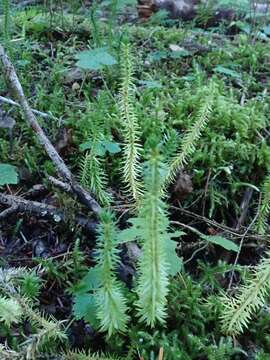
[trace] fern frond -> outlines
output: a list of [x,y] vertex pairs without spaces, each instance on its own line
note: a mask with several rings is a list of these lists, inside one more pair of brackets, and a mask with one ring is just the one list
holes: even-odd
[[270,214],[270,175],[268,175],[265,180],[263,184],[262,191],[262,198],[261,203],[259,208],[258,217],[255,227],[258,233],[262,235],[266,234],[267,228],[267,221]]
[[101,282],[101,286],[97,293],[96,300],[98,309],[97,316],[101,323],[101,331],[108,331],[109,336],[118,331],[123,332],[126,330],[126,324],[129,318],[127,315],[127,306],[125,298],[122,292],[121,285],[116,278],[115,271],[119,262],[118,251],[116,247],[117,237],[116,227],[112,215],[108,212],[103,212],[100,216],[101,224],[98,231],[99,235],[97,240],[98,254],[98,262],[97,266],[100,270]]
[[85,155],[81,162],[80,166],[81,170],[81,181],[82,185],[89,189],[89,191],[95,195],[97,199],[101,204],[108,207],[112,199],[105,189],[107,185],[108,181],[105,171],[102,159],[98,156],[92,151],[88,151]]
[[169,169],[164,184],[165,189],[170,183],[174,181],[177,175],[178,171],[182,169],[186,165],[196,149],[196,143],[201,136],[202,132],[206,126],[209,120],[209,116],[212,109],[213,96],[210,92],[210,95],[205,98],[202,105],[198,111],[197,118],[193,125],[185,134],[181,143],[179,152],[174,156],[169,166]]
[[146,180],[146,192],[140,208],[138,220],[136,222],[143,245],[142,249],[143,253],[139,262],[139,275],[137,291],[139,298],[137,302],[138,310],[141,320],[153,327],[157,321],[164,322],[166,315],[166,298],[168,291],[168,266],[165,247],[168,239],[167,231],[168,221],[165,210],[165,206],[161,199],[161,164],[160,157],[156,149],[150,159],[148,173]]
[[135,97],[132,60],[130,48],[128,44],[122,44],[121,61],[121,78],[120,101],[119,105],[121,121],[123,128],[124,146],[123,153],[123,179],[126,186],[126,190],[130,193],[134,200],[137,201],[142,192],[142,186],[140,182],[140,178],[142,170],[140,162],[141,146],[139,142],[140,135],[140,131],[134,105]]
[[265,304],[270,288],[270,252],[268,252],[266,258],[264,258],[260,264],[255,267],[252,277],[245,285],[241,286],[237,294],[234,298],[226,296],[226,294],[221,297],[221,302],[223,303],[224,309],[221,316],[222,327],[224,332],[230,335],[237,335],[243,332],[245,328],[248,328],[249,323],[256,312],[259,309]]

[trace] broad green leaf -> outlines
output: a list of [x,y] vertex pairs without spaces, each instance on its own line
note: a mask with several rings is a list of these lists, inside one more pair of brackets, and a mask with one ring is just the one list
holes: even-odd
[[106,150],[104,146],[103,142],[101,142],[97,144],[96,143],[95,150],[96,155],[103,157],[106,153]]
[[142,235],[143,231],[132,226],[132,227],[125,229],[120,232],[118,236],[117,243],[120,244],[128,242],[134,241],[140,237]]
[[224,75],[229,76],[233,78],[240,78],[241,76],[241,74],[235,71],[228,68],[224,67],[220,65],[219,65],[214,68],[214,71]]
[[182,77],[181,78],[181,79],[186,81],[190,81],[190,82],[195,80],[197,78],[193,75],[187,75]]
[[212,236],[202,235],[200,236],[205,240],[209,242],[220,246],[224,248],[229,251],[239,252],[239,248],[240,247],[230,240],[227,239],[221,236],[216,235]]
[[[135,0],[117,0],[116,4],[113,6],[115,6],[117,11],[123,9],[123,7],[128,6],[136,5],[137,3],[137,1]],[[111,7],[112,5],[112,1],[110,0],[104,0],[101,4],[102,7]]]
[[91,149],[92,145],[92,141],[90,140],[88,141],[83,143],[79,146],[81,151],[83,151]]
[[169,275],[174,276],[181,270],[182,266],[182,259],[177,256],[176,250],[177,242],[171,240],[167,240],[169,241],[166,241],[166,253],[167,261],[169,265]]
[[176,238],[176,237],[178,238],[184,235],[186,235],[186,233],[180,230],[177,230],[171,233],[169,233],[171,239],[172,238]]
[[117,153],[121,151],[121,149],[118,143],[106,140],[104,140],[103,143],[103,145],[107,151],[111,154],[113,154]]
[[144,225],[143,221],[139,218],[131,218],[127,220],[129,221],[128,222],[134,226],[137,227],[143,226]]
[[0,186],[6,185],[9,184],[17,184],[18,182],[18,174],[15,167],[9,164],[0,164]]
[[270,25],[265,26],[263,29],[263,31],[266,35],[270,36]]
[[78,61],[77,61],[76,65],[81,68],[87,70],[97,70],[101,69],[105,66],[109,66],[113,65],[117,63],[116,59],[113,56],[108,53],[107,48],[103,47],[104,48],[96,48],[91,50],[83,51],[77,54],[76,57]]
[[101,277],[100,279],[101,274],[100,273],[100,269],[93,267],[94,268],[90,268],[90,270],[88,272],[82,279],[76,287],[76,293],[81,294],[81,293],[85,293],[91,290],[95,290],[98,289],[101,283]]
[[168,19],[169,15],[169,11],[163,9],[153,13],[148,21],[152,23],[150,24],[157,25],[161,25],[164,20]]
[[96,316],[97,310],[97,306],[95,300],[95,295],[91,294],[83,294],[75,296],[73,306],[73,311],[75,318],[79,320],[83,319],[88,323],[95,328],[97,328],[99,323]]
[[156,88],[158,89],[162,88],[162,83],[161,85],[158,81],[152,80],[153,81],[147,80],[140,80],[137,82],[141,85],[145,86],[147,88],[152,89]]
[[151,53],[148,58],[149,60],[149,61],[153,62],[154,61],[158,61],[162,59],[165,59],[169,57],[169,53],[166,51],[158,51]]
[[170,58],[178,58],[190,56],[193,55],[190,52],[184,49],[183,50],[177,51],[175,51],[171,52],[170,56],[172,57]]

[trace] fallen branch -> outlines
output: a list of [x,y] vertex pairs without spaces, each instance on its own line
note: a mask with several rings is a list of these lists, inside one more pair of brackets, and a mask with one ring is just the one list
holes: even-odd
[[2,65],[2,70],[8,87],[18,102],[24,115],[26,121],[35,133],[40,143],[44,148],[55,166],[59,176],[65,180],[71,187],[72,193],[77,196],[78,200],[97,215],[99,214],[101,208],[97,202],[92,197],[89,192],[76,182],[67,166],[41,128],[33,112],[28,103],[14,68],[5,51],[2,45],[0,43],[0,62]]
[[247,234],[235,229],[236,228],[231,228],[223,224],[221,224],[215,221],[216,220],[211,220],[201,215],[192,212],[183,208],[171,205],[170,208],[176,211],[178,211],[182,213],[187,216],[197,219],[210,225],[214,227],[216,227],[228,233],[232,236],[236,238],[240,238],[240,239],[244,236],[250,239],[263,241],[262,240],[270,239],[270,235],[259,235],[251,233],[252,234]]
[[[47,219],[52,220],[56,223],[61,222],[68,222],[71,218],[67,218],[63,211],[58,208],[54,206],[39,202],[35,201],[27,200],[17,196],[4,194],[0,193],[0,204],[9,207],[1,212],[0,213],[0,220],[4,219],[12,213],[16,212],[20,212]],[[74,222],[78,225],[82,227],[90,233],[94,233],[96,229],[96,221],[87,219],[87,218],[81,215],[76,215],[74,218]]]
[[[13,106],[18,107],[20,108],[20,104],[16,102],[11,99],[1,96],[0,97],[0,102],[8,104]],[[51,118],[55,120],[58,120],[53,115],[36,110],[31,108],[32,112],[35,114],[44,118]]]
[[56,187],[60,188],[62,190],[67,193],[72,193],[72,190],[70,185],[66,183],[61,181],[62,180],[57,179],[52,176],[49,176],[48,179],[51,183],[53,185]]
[[0,220],[2,220],[6,218],[12,214],[18,211],[18,209],[17,205],[13,205],[8,208],[4,210],[0,213]]

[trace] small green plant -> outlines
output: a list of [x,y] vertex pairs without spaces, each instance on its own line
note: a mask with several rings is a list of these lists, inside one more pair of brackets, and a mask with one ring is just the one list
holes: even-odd
[[11,17],[10,12],[10,0],[2,0],[2,5],[0,8],[2,8],[4,16],[3,25],[3,30],[4,40],[7,41],[9,40],[10,36],[10,21]]
[[141,320],[145,322],[153,327],[157,321],[164,322],[166,315],[166,298],[168,291],[168,286],[169,260],[166,256],[166,242],[168,238],[167,234],[168,222],[165,211],[165,206],[160,199],[161,195],[162,171],[160,157],[157,150],[153,150],[148,166],[146,181],[146,191],[143,202],[140,206],[139,214],[135,224],[137,230],[137,234],[140,238],[142,245],[143,254],[139,262],[139,275],[137,292],[139,299],[137,303]]
[[[30,278],[33,284],[33,275],[28,274],[25,269],[4,269],[0,268],[0,287],[1,291],[0,298],[0,322],[5,323],[10,329],[12,324],[21,323],[26,319],[29,321],[32,327],[33,335],[26,341],[22,341],[18,346],[18,350],[13,354],[19,358],[24,358],[35,359],[38,353],[48,345],[48,342],[58,341],[62,341],[66,339],[61,323],[52,318],[47,318],[40,314],[31,300],[33,293],[33,286],[29,286]],[[12,354],[12,350],[6,348],[0,348],[0,354],[6,352]],[[29,297],[27,297],[21,289],[20,283],[23,289],[27,288]],[[26,287],[26,278],[28,284]]]
[[258,233],[263,235],[266,234],[267,230],[268,224],[267,225],[269,214],[270,216],[270,176],[268,175],[265,180],[262,187],[262,197],[260,206],[258,212],[258,217],[255,228],[258,232]]
[[141,320],[153,327],[157,321],[164,322],[166,315],[166,298],[168,290],[169,274],[174,275],[181,267],[180,259],[177,258],[175,251],[175,244],[170,238],[181,234],[169,233],[169,221],[167,215],[165,203],[161,200],[162,189],[162,185],[165,169],[158,148],[154,148],[152,152],[146,167],[145,184],[145,193],[139,207],[138,217],[130,220],[132,228],[122,231],[121,238],[127,240],[134,240],[137,238],[142,247],[143,253],[139,262],[139,274],[137,290],[138,298],[137,304]]
[[224,308],[221,314],[221,319],[223,330],[226,334],[237,335],[243,332],[247,328],[248,328],[253,316],[265,303],[268,295],[270,284],[270,265],[269,254],[268,252],[260,264],[255,267],[253,271],[252,276],[246,283],[239,288],[235,297],[230,297],[224,293],[220,300],[224,307]]
[[[96,246],[93,252],[95,237],[72,227],[71,238],[60,232],[56,247],[52,246],[52,257],[36,260],[43,272],[27,271],[9,282],[9,290],[0,288],[0,338],[5,340],[5,345],[0,345],[0,359],[47,358],[47,351],[62,340],[48,337],[48,328],[53,333],[56,325],[63,331],[61,322],[46,318],[38,310],[40,298],[42,310],[48,310],[42,287],[47,279],[52,294],[60,291],[58,317],[68,319],[68,332],[73,340],[73,326],[79,328],[86,340],[78,353],[63,343],[63,354],[53,353],[60,360],[110,359],[115,357],[91,352],[105,349],[126,359],[128,348],[135,350],[134,358],[153,359],[163,348],[165,360],[192,360],[202,358],[211,360],[241,358],[230,336],[248,327],[248,340],[239,339],[239,346],[246,350],[245,343],[256,344],[256,350],[247,349],[255,359],[269,359],[269,317],[267,305],[269,264],[263,259],[264,268],[256,267],[253,275],[234,298],[227,296],[223,301],[217,295],[226,285],[233,265],[226,264],[223,250],[239,252],[238,239],[240,233],[229,230],[242,213],[242,198],[247,187],[257,189],[268,170],[270,152],[268,132],[269,96],[265,89],[269,62],[269,29],[267,25],[258,32],[244,20],[224,29],[229,32],[235,27],[240,28],[233,41],[222,33],[222,26],[209,31],[188,28],[168,21],[165,26],[153,21],[142,26],[134,21],[121,25],[129,15],[129,8],[122,17],[116,18],[127,0],[114,0],[91,4],[89,21],[83,1],[61,0],[59,4],[49,1],[51,21],[35,6],[17,13],[16,19],[1,18],[6,39],[16,34],[15,65],[20,72],[20,78],[34,108],[53,113],[60,121],[40,120],[43,128],[58,147],[58,127],[68,127],[72,136],[60,151],[69,166],[77,171],[81,164],[80,180],[106,210],[100,217]],[[44,174],[55,174],[50,162],[40,166],[44,157],[18,116],[16,120],[16,146],[12,162],[20,171],[21,187],[5,186],[19,182],[15,168],[6,167],[10,156],[7,140],[0,141],[0,187],[19,196],[27,195],[28,179],[43,179]],[[1,224],[1,254],[3,247],[28,235],[32,228],[45,228],[43,220],[33,222],[31,216],[19,220],[11,238],[10,225]],[[263,235],[267,233],[269,211],[268,176],[262,191],[262,200],[256,229]],[[174,208],[179,200],[184,208],[201,216],[187,228],[187,234],[169,228],[189,219]],[[184,169],[193,181],[193,191],[184,199],[173,192]],[[70,206],[65,197],[56,195],[53,205],[64,209],[68,216],[87,216],[83,208]],[[246,218],[239,231],[249,222],[257,201],[252,196]],[[242,250],[236,270],[242,276],[247,252]],[[129,259],[134,240],[139,247],[137,259]],[[76,56],[78,70],[72,72],[74,49],[85,49]],[[127,268],[129,289],[118,278],[124,276]],[[69,311],[70,294],[74,300],[72,320]],[[49,231],[58,235],[60,227],[54,224]],[[30,253],[31,247],[27,240],[22,249]],[[69,246],[66,253],[60,252],[63,242]],[[0,80],[1,95],[6,94],[6,89]],[[9,255],[1,259],[2,263],[9,263]],[[24,164],[31,174],[24,177]],[[126,190],[123,195],[119,173]],[[74,152],[74,146],[80,146],[81,153]],[[208,19],[208,9],[200,18]],[[132,46],[123,42],[124,37],[129,39]],[[132,214],[127,212],[132,199],[132,204]],[[229,312],[222,322],[217,320]],[[94,341],[87,339],[90,331]],[[77,16],[68,12],[72,7]],[[18,114],[12,107],[12,117]],[[251,34],[255,43],[249,44]],[[250,246],[248,233],[245,240]],[[10,28],[11,19],[15,26]],[[71,73],[71,79],[64,78]],[[255,41],[260,36],[263,41]]]
[[105,169],[105,156],[106,152],[114,153],[120,150],[116,147],[117,148],[113,147],[114,144],[104,138],[104,120],[96,117],[95,117],[90,121],[88,120],[89,127],[88,134],[89,140],[86,142],[80,145],[80,149],[87,152],[84,156],[81,161],[81,183],[93,193],[97,198],[100,203],[105,206],[109,206],[112,199],[111,195],[106,191],[106,189],[108,182],[107,175]]
[[21,294],[27,298],[32,299],[37,299],[40,293],[41,287],[41,280],[39,276],[33,271],[31,272],[26,272],[23,276],[21,280],[20,290]]
[[131,195],[134,200],[137,202],[142,192],[142,186],[140,182],[140,178],[142,169],[140,164],[141,148],[139,137],[140,132],[136,112],[134,107],[135,97],[133,61],[129,44],[123,44],[121,54],[121,78],[120,101],[120,115],[123,128],[124,143],[123,158],[123,177],[127,192]]
[[107,331],[109,336],[117,332],[124,332],[129,318],[127,314],[128,309],[122,285],[117,279],[116,274],[117,267],[119,263],[119,258],[117,246],[119,234],[114,221],[113,216],[109,211],[103,211],[100,215],[100,224],[98,228],[97,250],[96,253],[97,263],[95,267],[90,269],[88,273],[73,290],[75,297],[73,310],[76,318],[83,318],[87,321],[90,321],[92,326],[94,326],[102,331]]
[[97,311],[97,317],[100,321],[102,331],[108,331],[109,336],[116,331],[122,332],[126,330],[126,326],[128,319],[126,302],[121,285],[117,280],[115,273],[115,271],[119,261],[118,255],[118,251],[116,247],[117,241],[117,231],[112,216],[109,212],[105,212],[100,215],[101,224],[99,230],[99,235],[97,244],[98,258],[97,269],[100,274],[100,287],[97,291],[96,295]]
[[204,98],[203,103],[199,109],[197,114],[197,118],[192,126],[188,130],[184,135],[183,139],[181,143],[180,150],[174,157],[171,162],[169,166],[169,170],[165,180],[165,186],[166,186],[173,182],[175,179],[179,170],[182,170],[196,150],[196,142],[201,136],[202,131],[206,127],[209,120],[209,116],[212,110],[212,106],[214,95],[214,90],[212,86],[210,86],[209,90],[209,95]]
[[63,356],[63,360],[121,360],[121,358],[117,356],[115,356],[108,354],[87,354],[87,353],[82,351],[78,352],[71,351],[69,352]]

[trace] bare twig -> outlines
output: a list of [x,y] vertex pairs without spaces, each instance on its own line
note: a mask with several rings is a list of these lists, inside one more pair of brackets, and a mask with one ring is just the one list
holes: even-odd
[[240,230],[247,216],[248,211],[250,202],[252,198],[253,192],[254,192],[253,188],[247,188],[245,192],[240,206],[241,214],[239,218],[236,226],[236,230]]
[[49,176],[48,179],[54,186],[59,188],[67,193],[72,193],[72,190],[70,185],[52,176]]
[[[255,223],[256,222],[259,215],[260,205],[255,216],[243,234],[240,242],[238,251],[234,262],[233,269],[231,274],[229,283],[228,288],[229,291],[231,288],[235,272],[235,268],[238,262],[243,245],[245,239],[248,233],[252,228]],[[260,197],[259,204],[261,203],[261,199]]]
[[[236,238],[240,238],[241,239],[245,234],[245,238],[247,238],[255,240],[265,240],[270,239],[270,235],[264,235],[248,234],[242,233],[239,231],[235,229],[219,223],[214,220],[211,220],[205,217],[187,210],[180,207],[172,206],[171,204],[170,208],[173,209],[193,218],[198,219],[210,225],[218,228],[224,230],[222,231],[227,232],[229,233]],[[251,229],[250,227],[248,231],[252,230]]]
[[22,195],[22,194],[20,195],[28,199],[33,200],[33,199],[41,196],[48,192],[47,188],[42,184],[36,184],[30,189]]
[[190,231],[195,233],[200,236],[203,235],[200,231],[194,228],[189,225],[182,223],[178,221],[171,221],[170,223],[173,225],[175,225],[186,228],[186,229],[190,230]]
[[[8,213],[15,212],[21,212],[42,218],[53,220],[55,222],[67,222],[69,219],[65,215],[63,211],[58,208],[54,206],[34,201],[27,200],[17,196],[4,194],[0,193],[0,204],[8,206],[8,208],[0,213],[0,220],[6,217]],[[92,220],[92,221],[81,215],[77,215],[74,219],[75,223],[79,225],[88,231],[92,233],[96,230],[96,222]]]
[[2,69],[7,85],[20,105],[26,121],[35,133],[40,143],[44,148],[55,166],[60,177],[62,177],[71,187],[72,191],[77,197],[79,201],[96,214],[98,215],[100,211],[100,206],[85,189],[80,186],[73,177],[70,171],[51,143],[38,123],[36,118],[27,101],[20,83],[14,68],[3,47],[0,44],[0,62],[2,65]]
[[[52,115],[51,114],[42,112],[34,109],[31,109],[33,113],[44,118],[51,118],[55,120],[59,120],[57,118]],[[0,102],[8,104],[16,107],[20,107],[20,104],[16,102],[11,99],[1,96],[0,97]]]
[[207,194],[209,189],[209,185],[210,179],[212,173],[212,169],[210,168],[208,171],[208,173],[205,187],[204,192],[203,206],[202,209],[202,215],[205,216],[205,210],[206,206]]

